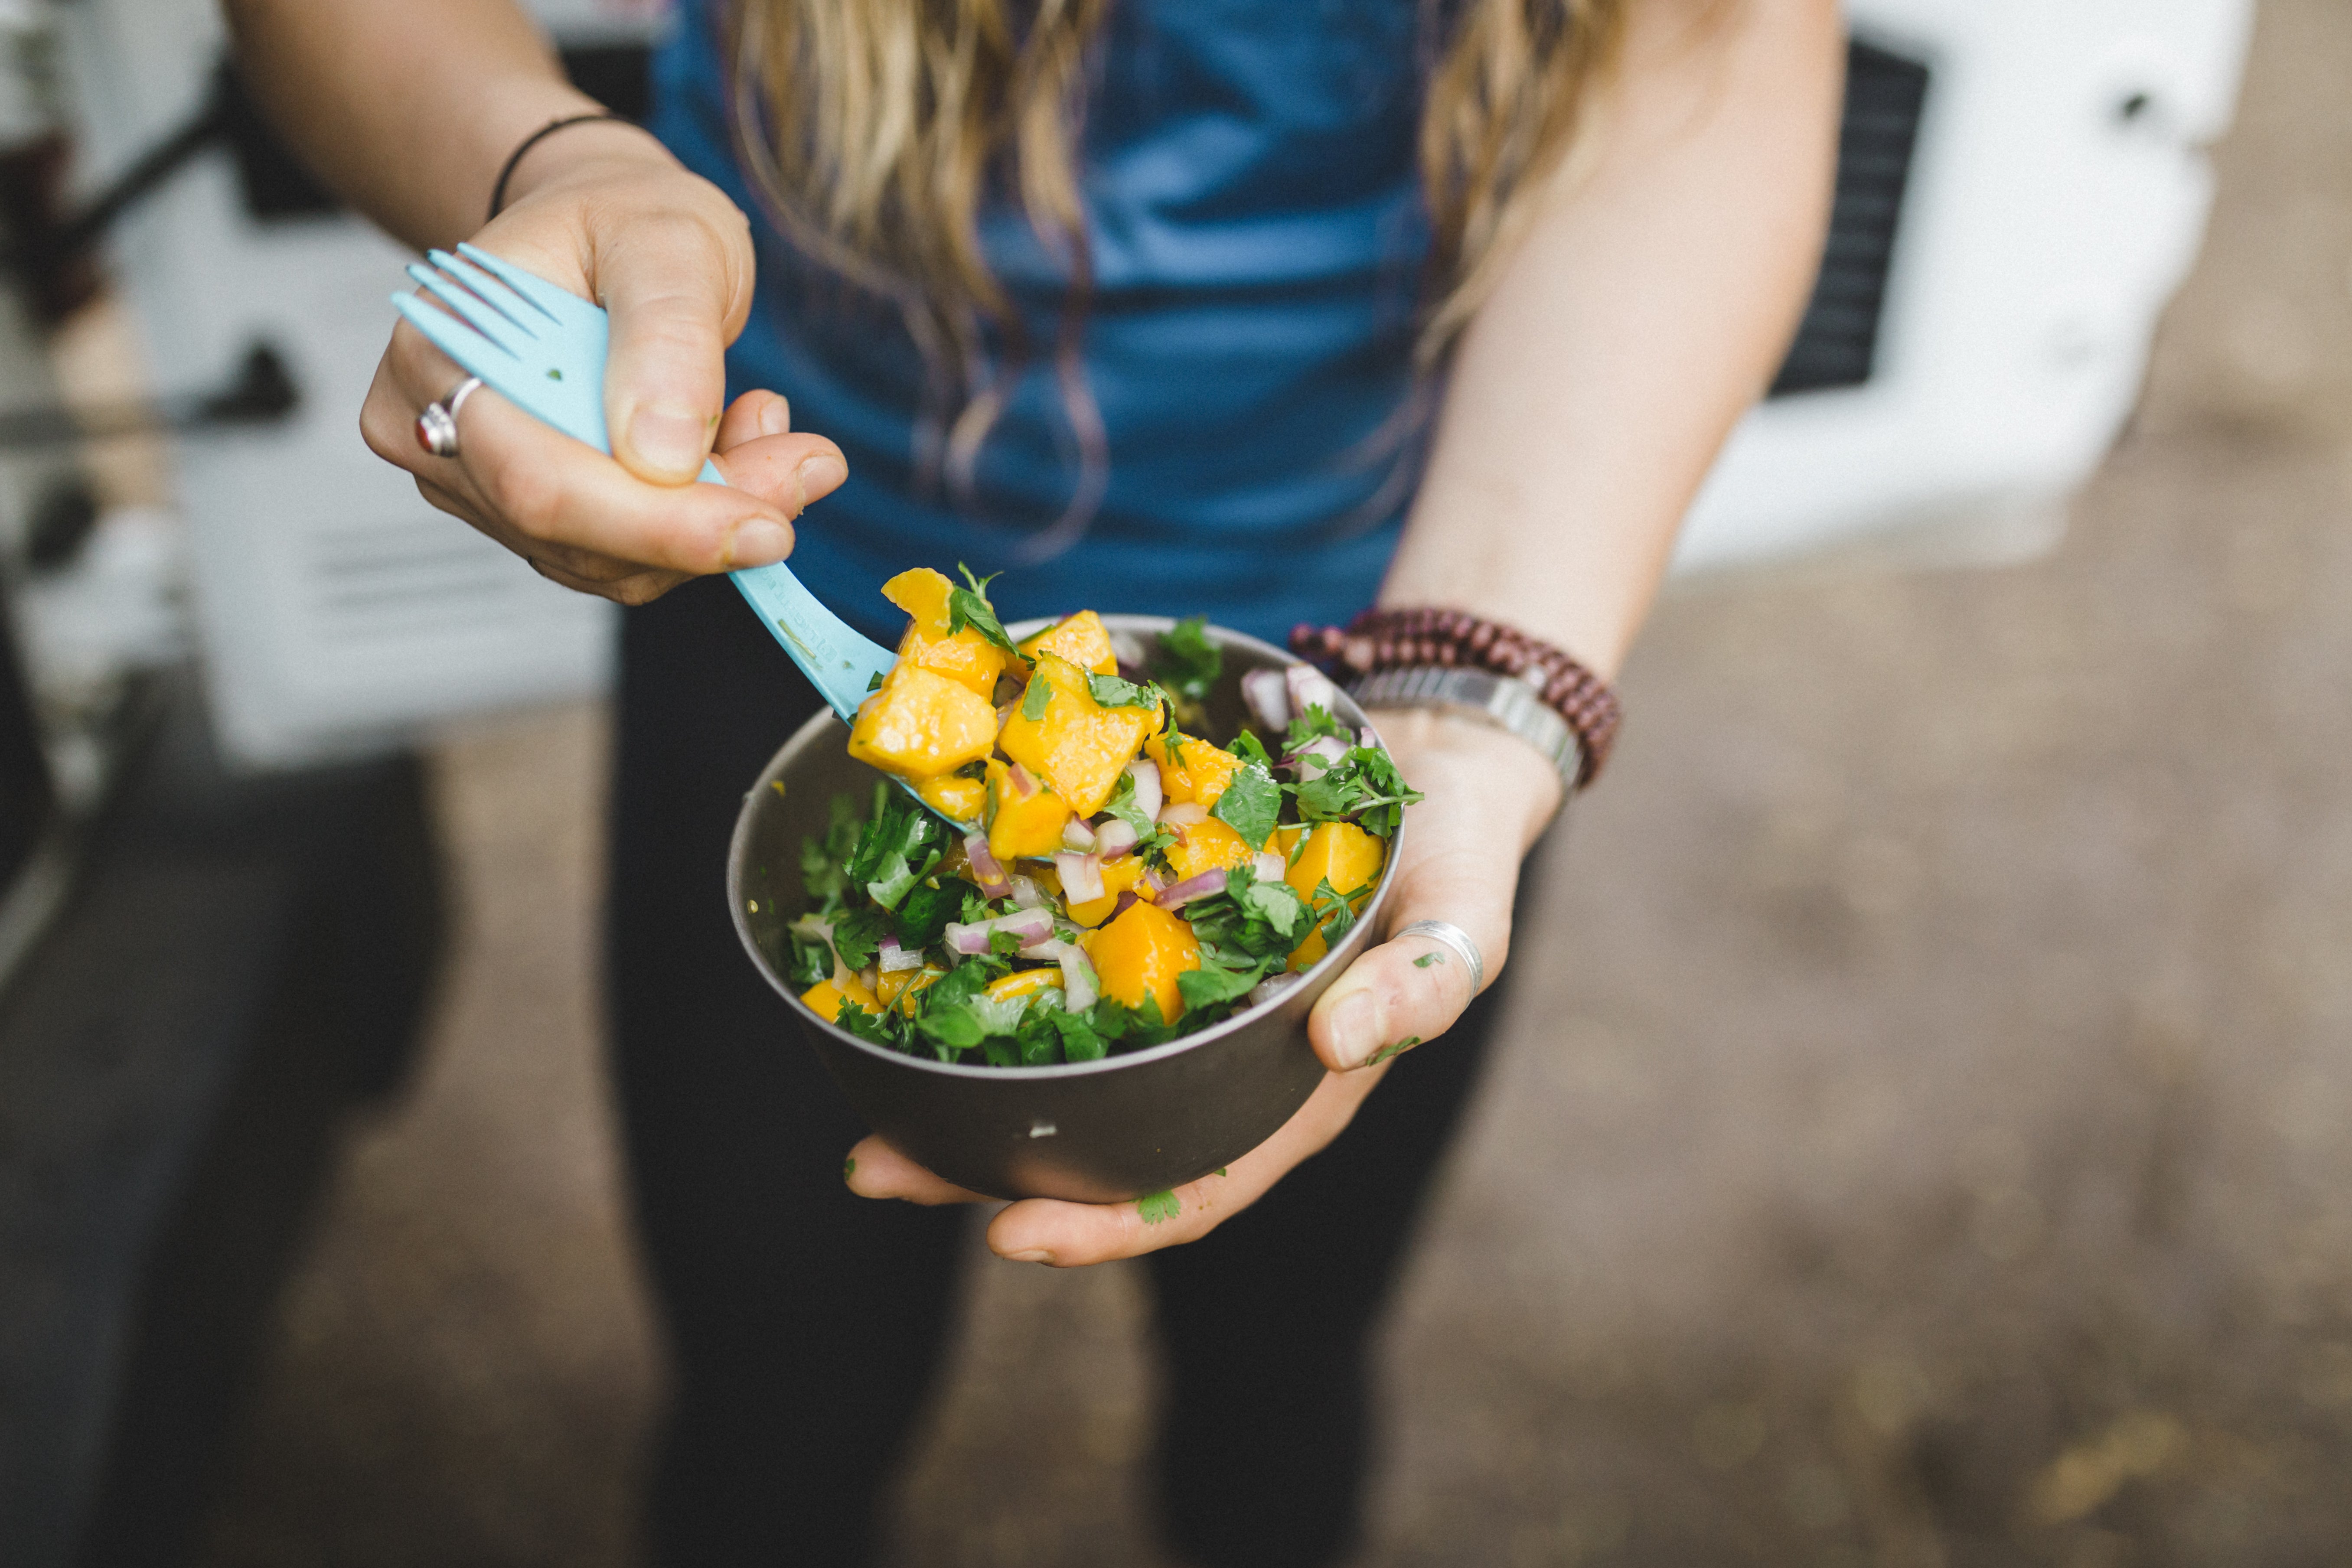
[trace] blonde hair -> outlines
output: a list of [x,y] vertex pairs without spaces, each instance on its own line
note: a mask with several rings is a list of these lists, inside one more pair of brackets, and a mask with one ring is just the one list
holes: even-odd
[[[1080,480],[1069,509],[1025,553],[1047,555],[1072,542],[1099,501],[1108,471],[1100,423],[1081,369],[1077,341],[1092,282],[1076,168],[1088,50],[1112,0],[1036,0],[1023,26],[1010,0],[739,0],[734,107],[738,149],[770,215],[800,248],[848,279],[895,302],[932,372],[917,462],[967,497],[980,446],[1030,353],[1025,329],[982,254],[977,223],[994,175],[1008,174],[1031,227],[1068,273],[1070,286],[1053,356],[1080,452]],[[1433,237],[1413,364],[1433,374],[1495,282],[1545,183],[1579,139],[1622,34],[1626,0],[1423,0],[1443,32],[1426,91],[1417,151]],[[995,329],[1009,363],[994,365],[983,349],[983,326]]]

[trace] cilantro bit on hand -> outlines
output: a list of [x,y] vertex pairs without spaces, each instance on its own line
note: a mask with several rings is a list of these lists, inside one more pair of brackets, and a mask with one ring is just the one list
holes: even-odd
[[1000,573],[984,579],[975,578],[967,566],[959,562],[959,568],[968,586],[951,589],[949,597],[950,616],[949,629],[951,636],[969,626],[979,631],[989,641],[1015,655],[1019,651],[1003,627],[986,594],[987,585]]
[[1181,1205],[1171,1189],[1163,1189],[1157,1192],[1145,1194],[1137,1200],[1137,1207],[1139,1217],[1148,1225],[1156,1225],[1181,1214]]
[[1154,664],[1168,688],[1181,697],[1195,703],[1205,700],[1222,672],[1222,652],[1205,637],[1205,616],[1196,616],[1180,621],[1159,637],[1160,658]]
[[1434,964],[1443,964],[1445,961],[1444,956],[1442,952],[1432,952],[1413,961],[1415,968],[1425,968]]
[[1383,1063],[1422,1043],[1421,1037],[1412,1036],[1404,1037],[1383,1047],[1364,1064],[1368,1067]]

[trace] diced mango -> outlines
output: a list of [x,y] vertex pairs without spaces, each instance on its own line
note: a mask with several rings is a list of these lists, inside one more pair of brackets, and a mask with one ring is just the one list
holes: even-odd
[[878,974],[875,990],[876,998],[885,1007],[896,1005],[904,1012],[911,1016],[919,993],[937,981],[944,972],[926,965],[922,968],[883,972]]
[[985,994],[990,999],[1000,1001],[1035,994],[1048,989],[1059,989],[1063,982],[1060,969],[1054,967],[1016,970],[1001,977],[986,987]]
[[900,664],[922,668],[969,689],[983,700],[989,700],[1011,656],[970,626],[950,634],[950,595],[954,585],[942,574],[929,568],[917,568],[898,574],[884,585],[883,595],[911,617],[898,647]]
[[1102,898],[1068,904],[1068,912],[1075,922],[1085,928],[1097,927],[1112,913],[1122,892],[1132,891],[1150,902],[1150,889],[1141,883],[1147,867],[1141,855],[1129,855],[1102,866],[1101,872],[1105,891]]
[[1348,897],[1370,885],[1381,869],[1385,855],[1385,841],[1349,823],[1328,822],[1318,824],[1307,832],[1305,848],[1291,858],[1298,828],[1280,829],[1276,841],[1290,862],[1286,880],[1301,897],[1311,900],[1318,882],[1328,879],[1335,891]]
[[1021,652],[1034,660],[1041,653],[1053,653],[1076,666],[1107,676],[1118,674],[1117,658],[1107,631],[1095,610],[1082,610],[1019,643]]
[[1176,828],[1178,843],[1165,851],[1171,867],[1180,880],[1186,880],[1205,871],[1251,864],[1255,855],[1238,833],[1221,820],[1212,818]]
[[995,744],[996,714],[985,699],[942,677],[902,661],[885,678],[884,684],[861,704],[847,747],[851,755],[886,772],[914,779],[949,773],[970,762],[986,757]]
[[1046,682],[1050,693],[1042,718],[1031,721],[1017,707],[1004,722],[999,742],[1005,754],[1045,779],[1076,815],[1091,816],[1104,807],[1127,763],[1135,759],[1146,736],[1157,726],[1158,713],[1147,708],[1101,707],[1093,700],[1085,670],[1050,651],[1040,655],[1031,679]]
[[1192,802],[1213,807],[1242,764],[1240,758],[1199,738],[1174,735],[1165,733],[1152,737],[1145,745],[1146,753],[1160,765],[1164,796],[1170,803]]
[[1156,999],[1163,1020],[1172,1023],[1181,1017],[1184,1006],[1176,976],[1200,967],[1199,947],[1186,921],[1149,903],[1139,902],[1092,934],[1092,941],[1087,944],[1104,994],[1131,1007],[1139,1007],[1147,994]]
[[1286,962],[1286,968],[1291,972],[1305,972],[1328,954],[1328,948],[1323,931],[1318,927],[1296,949]]
[[866,1012],[878,1014],[882,1009],[875,994],[855,978],[844,976],[837,984],[834,980],[821,981],[802,994],[801,1000],[828,1023],[837,1020],[841,1005],[845,1000],[852,1002]]
[[1059,850],[1062,830],[1073,816],[1070,805],[1018,763],[1009,765],[992,758],[987,766],[987,800],[985,814],[990,851],[1001,863],[1020,858],[1047,857]]
[[970,824],[979,821],[984,806],[986,786],[983,781],[954,774],[913,780],[916,793],[928,804],[956,821]]

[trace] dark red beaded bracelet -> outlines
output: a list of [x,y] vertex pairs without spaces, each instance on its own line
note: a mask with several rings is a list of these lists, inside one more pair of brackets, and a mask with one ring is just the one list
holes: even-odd
[[1599,774],[1622,720],[1620,700],[1609,683],[1565,651],[1509,626],[1456,609],[1416,607],[1364,610],[1344,629],[1300,623],[1290,634],[1291,650],[1339,676],[1357,679],[1390,670],[1430,667],[1468,667],[1517,678],[1530,686],[1575,733],[1582,756],[1577,784],[1580,789]]

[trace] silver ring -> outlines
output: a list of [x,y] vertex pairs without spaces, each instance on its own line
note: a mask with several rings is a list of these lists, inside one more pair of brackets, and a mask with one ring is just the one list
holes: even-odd
[[426,405],[416,418],[415,430],[420,445],[431,455],[444,458],[456,458],[459,454],[457,416],[464,402],[482,383],[478,377],[468,376],[443,398]]
[[1424,920],[1412,922],[1394,932],[1391,941],[1409,936],[1422,936],[1449,948],[1460,957],[1469,971],[1472,995],[1476,995],[1483,988],[1485,974],[1483,958],[1475,943],[1463,929],[1450,922],[1434,920]]

